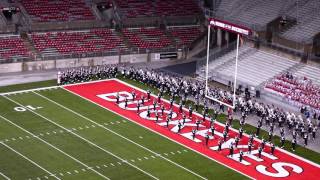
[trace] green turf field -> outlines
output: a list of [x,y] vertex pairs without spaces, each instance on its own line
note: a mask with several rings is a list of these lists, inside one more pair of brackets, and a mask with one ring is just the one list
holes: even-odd
[[[246,177],[186,148],[110,112],[92,103],[59,88],[54,89],[15,94],[0,97],[0,160],[0,179],[8,177],[12,179],[203,179],[248,179]],[[0,88],[0,92],[5,92],[54,85],[54,80],[24,85],[17,85]],[[299,146],[295,153],[316,163],[320,162],[320,154]],[[156,90],[134,81],[121,79],[143,89],[150,88],[156,94]],[[254,127],[247,124],[245,128],[248,133],[255,131]],[[224,115],[220,115],[218,120],[222,123],[226,119]],[[24,111],[26,105],[34,111]],[[289,142],[285,149],[290,149]],[[262,131],[261,136],[267,133]],[[233,126],[237,129],[237,123]]]
[[[186,148],[150,131],[145,129],[94,104],[70,93],[62,89],[63,88],[15,94],[0,97],[1,108],[0,113],[0,178],[23,179],[149,179],[245,179],[248,178]],[[25,110],[27,106],[35,110]]]

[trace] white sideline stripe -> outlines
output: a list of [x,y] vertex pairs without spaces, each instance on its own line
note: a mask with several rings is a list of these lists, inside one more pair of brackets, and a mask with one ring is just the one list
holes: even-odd
[[66,110],[77,115],[78,116],[106,130],[122,138],[139,147],[155,155],[157,155],[163,159],[188,172],[202,179],[208,179],[206,178],[205,178],[191,170],[177,163],[172,161],[169,159],[162,156],[148,148],[122,135],[102,125],[87,117],[64,106],[54,101],[49,98],[42,95],[36,92],[32,92],[34,93],[52,103],[53,103],[58,106],[65,109]]
[[21,104],[13,100],[6,96],[3,96],[3,97],[16,104],[22,107],[27,109],[27,110],[40,117],[57,126],[75,136],[86,142],[99,149],[116,158],[117,158],[125,163],[126,163],[132,167],[151,177],[151,178],[159,180],[158,179],[158,178],[147,172],[132,164],[126,161],[120,157],[103,148],[92,142],[77,134],[72,131],[69,130],[57,123],[51,120],[36,112],[28,108],[27,108]]
[[[61,153],[75,161],[80,164],[86,167],[90,167],[89,166],[72,156],[66,153],[55,146],[51,144],[32,133],[20,126],[14,123],[8,119],[4,117],[1,115],[0,114],[0,118],[4,119],[7,122],[16,127],[32,136],[49,146]],[[92,170],[92,171],[105,179],[106,179],[110,180],[111,179],[98,172],[93,169]]]
[[[62,86],[49,86],[47,87],[35,88],[31,89],[23,90],[8,92],[4,93],[0,93],[0,96],[12,95],[13,94],[26,93],[34,91],[39,91],[43,90],[56,89]],[[76,83],[80,85],[81,84],[88,84],[94,82],[102,82],[106,80],[98,80],[94,81],[90,81],[88,82]],[[63,85],[63,87],[72,86],[75,84],[69,84],[67,85]],[[112,79],[114,79],[113,77]]]
[[[199,152],[185,145],[160,133],[150,128],[136,122],[124,116],[101,105],[89,99],[83,97],[78,94],[75,93],[64,88],[64,90],[65,90],[94,104],[95,104],[100,107],[114,113],[121,117],[122,117],[127,120],[147,129],[152,132],[157,134],[165,138],[182,146],[193,151],[194,152],[203,156],[209,159],[214,161],[219,164],[237,172],[251,179],[255,179],[254,178],[231,167],[217,160]],[[109,81],[114,80],[124,84],[132,88],[134,88],[141,91],[142,92],[146,93],[146,91],[134,86],[120,80],[116,79],[109,79],[103,81]],[[169,103],[169,101],[163,98],[162,97],[162,101]],[[174,106],[178,107],[178,105],[174,103]],[[151,94],[151,96],[156,97],[154,94]],[[94,82],[89,82],[92,83],[96,83]],[[184,110],[187,110],[185,107]],[[197,115],[199,115],[198,112]]]
[[12,180],[10,178],[1,172],[0,171],[0,176],[1,176],[7,180]]
[[38,164],[22,154],[15,150],[9,146],[2,142],[0,142],[0,144],[1,144],[7,148],[14,152],[25,159],[33,164],[46,172],[56,179],[60,179],[59,180],[61,179],[59,178],[54,174],[49,171]]

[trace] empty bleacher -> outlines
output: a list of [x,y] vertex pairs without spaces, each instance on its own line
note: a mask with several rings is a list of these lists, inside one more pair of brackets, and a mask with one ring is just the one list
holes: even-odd
[[307,65],[303,65],[301,68],[294,72],[293,73],[294,76],[303,77],[305,77],[311,80],[315,84],[320,85],[320,68],[315,66]]
[[293,5],[294,5],[295,1],[291,1],[267,0],[269,1],[262,0],[258,0],[254,1],[250,0],[222,0],[217,11],[218,16],[242,25],[247,26],[251,28],[259,28],[263,27],[268,23],[273,20],[277,17],[284,15],[284,12]]
[[170,27],[168,28],[168,32],[171,33],[177,43],[177,44],[179,47],[191,45],[190,44],[199,37],[201,33],[200,26],[186,26],[184,27]]
[[288,11],[288,15],[292,16],[297,18],[297,25],[294,26],[289,29],[282,34],[282,37],[293,41],[300,42],[304,42],[308,41],[315,35],[320,32],[320,1],[318,0],[310,0],[305,3],[306,4],[301,4],[301,6],[293,9],[289,12]]
[[57,32],[37,33],[33,33],[30,35],[35,47],[39,52],[45,56],[57,55],[72,54],[92,53],[97,52],[117,52],[121,49],[124,50],[127,48],[123,42],[122,39],[117,36],[114,30],[106,29],[92,29],[94,30],[77,31]]
[[20,0],[23,6],[33,21],[40,22],[53,22],[83,20],[95,20],[95,17],[92,12],[90,8],[86,3],[84,0]]
[[157,16],[161,17],[162,16],[182,16],[199,14],[200,10],[195,0],[174,1],[170,0],[117,0],[115,1],[119,9],[119,10],[123,17],[128,18],[148,17]]
[[30,53],[26,47],[23,41],[19,36],[15,35],[8,35],[4,36],[1,36],[0,39],[0,61],[3,62],[4,62],[9,59],[21,59],[30,57]]
[[173,47],[172,42],[169,38],[165,33],[165,32],[161,30],[158,28],[148,27],[150,28],[139,28],[123,29],[123,33],[125,38],[127,38],[129,42],[133,45],[138,48],[147,49],[153,49],[168,48]]
[[[239,51],[238,70],[238,74],[237,79],[239,83],[252,86],[257,87],[276,75],[292,67],[298,63],[289,59],[271,54],[263,51],[257,50],[251,47],[247,46],[242,46]],[[229,81],[233,81],[235,73],[235,51],[232,51],[227,54],[213,61],[209,65],[209,76],[215,76],[215,80],[225,83]]]

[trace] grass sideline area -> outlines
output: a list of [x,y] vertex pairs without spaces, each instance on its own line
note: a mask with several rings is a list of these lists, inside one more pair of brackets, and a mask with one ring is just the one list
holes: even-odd
[[53,86],[57,85],[57,80],[46,80],[48,81],[43,81],[27,83],[11,85],[7,86],[1,86],[0,89],[0,93],[3,93],[15,91],[25,90],[37,88]]
[[[51,99],[100,123],[112,123],[123,122],[122,118],[91,103],[69,93],[61,89],[37,92],[42,95]],[[178,151],[182,152],[185,148],[135,124],[128,121],[125,123],[109,127],[140,144],[163,154]],[[206,177],[213,177],[221,179],[245,179],[247,178],[206,158],[192,151],[188,150],[189,151],[180,155],[169,156],[170,159]],[[63,123],[63,127],[76,128],[90,126],[90,124],[82,123],[76,124],[79,117],[75,116],[56,106],[45,101],[32,93],[23,93],[25,94],[10,95],[9,97],[26,105],[34,104],[34,106],[40,104],[47,108],[39,109],[41,115],[52,118],[56,122]],[[5,115],[13,119],[22,126],[31,131],[37,133],[43,133],[56,131],[60,128],[53,127],[31,113],[23,114],[12,111],[14,104],[1,97],[0,102],[6,104],[5,110],[0,110],[0,115]],[[63,133],[56,138],[47,136],[45,140],[60,147],[65,147],[64,151],[78,158],[83,159],[93,166],[100,163],[99,161],[87,159],[85,156],[86,152],[91,152],[99,157],[103,155],[95,150],[87,147],[83,143],[79,143],[72,137]],[[37,157],[30,152],[24,152],[41,162],[51,157],[55,157],[57,154],[51,149],[46,148],[38,142],[32,140],[21,143],[14,142],[14,149],[22,150],[26,147],[32,146],[39,152],[44,152],[49,151],[50,157]],[[29,163],[18,158],[11,152],[6,151],[4,147],[0,147],[0,151],[4,153],[0,156],[8,160],[4,162],[13,162],[5,165],[8,169],[24,168],[31,165]],[[56,80],[46,81],[36,83],[32,83],[16,85],[8,87],[0,87],[0,92],[14,91],[56,85]],[[85,132],[81,132],[82,136],[90,137],[89,139],[99,142],[99,144],[105,145],[105,139],[108,139],[113,134],[105,135],[105,132],[98,132],[95,128],[91,128]],[[299,145],[294,153],[300,156],[319,164],[320,160],[319,153],[312,151],[300,146]],[[0,121],[4,128],[1,128],[0,133],[1,138],[11,134],[15,138],[27,136],[24,133],[20,132],[4,123]],[[65,174],[73,169],[82,169],[74,164],[69,162],[64,166],[59,168],[56,161],[47,165],[53,169],[58,169]],[[133,159],[148,157],[150,158],[152,155],[141,152],[130,146],[129,150],[135,149],[136,155],[120,150],[121,154]],[[157,89],[145,85],[139,82],[119,77],[119,79],[143,89],[150,89],[155,94],[157,94]],[[114,152],[119,152],[118,143],[122,142],[125,147],[128,143],[118,138],[114,138],[111,143]],[[141,161],[138,165],[144,168],[151,168],[154,162]],[[173,172],[178,174],[181,179],[188,179],[182,171],[169,166],[167,167],[171,167]],[[256,128],[247,124],[244,129],[248,132],[255,132]],[[122,177],[128,174],[132,173],[132,169],[126,166]],[[225,122],[227,116],[220,114],[218,120],[220,122]],[[291,152],[291,142],[286,142],[285,149]],[[80,152],[74,153],[69,148],[73,149],[83,148]],[[170,171],[160,175],[168,178],[171,174],[172,175]],[[19,119],[31,119],[33,122],[20,122]],[[116,164],[118,162],[113,158],[108,156],[107,160],[111,161]],[[25,170],[31,172],[36,171],[37,168],[31,167]],[[111,176],[119,178],[118,173],[106,173]],[[66,161],[65,157],[59,157],[58,157],[59,163]],[[92,174],[85,173],[80,176],[96,177]],[[267,137],[267,132],[262,131],[260,137]],[[167,166],[166,162],[162,162],[157,165],[163,167]],[[36,176],[45,176],[43,172],[41,173],[35,172]],[[45,125],[42,127],[34,127],[35,123]],[[279,137],[274,137],[275,143],[279,143]],[[214,171],[206,170],[208,166],[213,167]],[[240,124],[234,123],[233,127],[237,129]],[[145,178],[143,174],[138,174],[138,178]],[[19,162],[19,166],[15,168],[15,162]],[[110,148],[110,144],[106,143],[109,145],[104,147]],[[193,104],[189,100],[188,104]],[[75,142],[70,144],[68,142]],[[1,167],[5,166],[0,164]],[[77,175],[72,177],[78,177]]]

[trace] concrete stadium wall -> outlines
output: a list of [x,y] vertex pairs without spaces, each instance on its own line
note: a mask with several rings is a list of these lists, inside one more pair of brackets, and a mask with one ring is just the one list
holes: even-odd
[[[93,57],[95,58],[84,58],[64,59],[56,60],[38,61],[24,62],[4,64],[0,64],[0,74],[3,73],[16,72],[31,71],[44,70],[59,69],[76,67],[87,66],[92,66],[109,64],[128,63],[133,63],[131,64],[137,63],[155,61],[167,61],[171,59],[156,59],[156,53],[151,53],[149,54],[136,54],[117,56]],[[182,57],[180,52],[178,52],[178,60]]]

